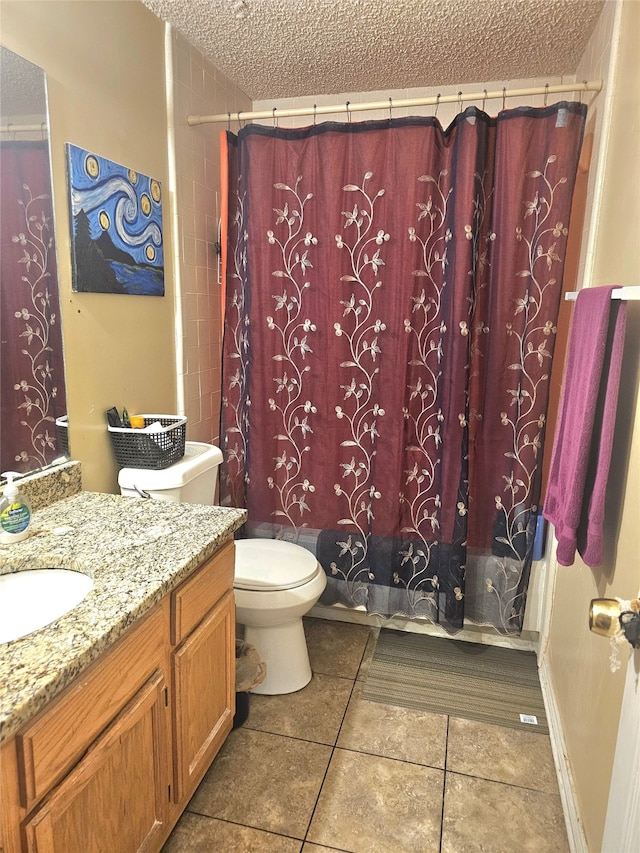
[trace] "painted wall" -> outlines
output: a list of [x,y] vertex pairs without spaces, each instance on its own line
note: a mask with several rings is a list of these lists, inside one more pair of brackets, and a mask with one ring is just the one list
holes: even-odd
[[65,352],[71,455],[82,462],[84,489],[117,492],[117,469],[105,424],[104,411],[114,405],[136,412],[169,413],[176,412],[176,369],[175,364],[173,250],[170,231],[165,228],[165,297],[152,297],[75,293],[71,289],[70,233],[64,144],[68,141],[160,180],[163,188],[163,217],[167,217],[168,160],[167,156],[163,24],[141,4],[133,2],[17,2],[1,0],[1,43],[45,69],[48,87],[58,262]]
[[[640,588],[640,564],[638,560],[638,520],[640,516],[640,416],[638,387],[640,342],[640,302],[630,302],[623,371],[606,514],[606,553],[604,566],[591,570],[578,558],[572,567],[555,566],[555,586],[545,664],[549,670],[588,851],[601,850],[629,646],[620,647],[621,670],[613,674],[609,667],[610,646],[606,640],[588,632],[589,601],[597,597],[635,598]],[[603,77],[606,86],[588,114],[595,139],[580,269],[584,287],[613,283],[640,287],[640,168],[640,66],[638,48],[640,29],[640,2],[608,2],[576,75],[580,79]],[[636,737],[640,737],[640,720],[636,720]]]

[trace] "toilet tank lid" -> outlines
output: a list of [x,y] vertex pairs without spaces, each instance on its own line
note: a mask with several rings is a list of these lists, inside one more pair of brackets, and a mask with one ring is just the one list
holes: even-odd
[[255,538],[237,540],[235,544],[236,548],[234,586],[241,589],[252,590],[283,590],[300,586],[313,578],[318,568],[317,560],[311,552],[301,546],[284,541]]
[[215,445],[199,442],[185,441],[185,456],[167,468],[160,470],[146,469],[127,467],[121,469],[118,476],[119,487],[133,490],[136,486],[141,489],[152,491],[159,491],[180,488],[197,476],[221,464],[223,458],[222,451]]

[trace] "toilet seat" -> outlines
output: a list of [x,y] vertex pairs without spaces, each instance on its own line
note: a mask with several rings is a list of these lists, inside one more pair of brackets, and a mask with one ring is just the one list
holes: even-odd
[[260,539],[242,539],[236,541],[235,572],[234,585],[237,589],[272,591],[291,589],[303,585],[314,577],[318,569],[317,560],[312,553],[298,545],[280,540]]

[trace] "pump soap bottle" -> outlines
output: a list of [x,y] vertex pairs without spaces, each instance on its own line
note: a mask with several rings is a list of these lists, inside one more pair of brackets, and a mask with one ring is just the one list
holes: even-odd
[[21,476],[15,472],[6,472],[1,475],[7,480],[3,496],[0,500],[0,543],[9,544],[23,540],[28,536],[28,528],[31,521],[31,508],[28,500],[19,491],[13,481],[14,477]]

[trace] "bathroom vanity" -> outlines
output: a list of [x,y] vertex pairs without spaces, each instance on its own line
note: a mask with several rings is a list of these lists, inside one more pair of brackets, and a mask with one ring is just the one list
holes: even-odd
[[95,585],[82,602],[66,616],[28,636],[0,646],[0,852],[85,853],[99,851],[159,850],[231,729],[235,702],[234,531],[246,520],[244,510],[167,503],[83,492],[36,513],[32,538],[0,551],[0,573],[39,567],[69,567],[91,575]]

